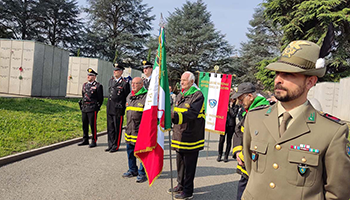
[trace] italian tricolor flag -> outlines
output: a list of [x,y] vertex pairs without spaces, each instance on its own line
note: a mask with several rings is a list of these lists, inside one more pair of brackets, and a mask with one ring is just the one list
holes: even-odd
[[158,51],[153,69],[152,76],[147,95],[139,130],[134,152],[135,156],[139,158],[143,164],[148,178],[149,184],[151,186],[158,176],[161,174],[163,166],[164,148],[164,132],[170,130],[171,126],[171,113],[170,100],[169,87],[166,63],[165,38],[164,28],[160,28]]
[[206,123],[205,126],[206,131],[214,132],[221,134],[225,134],[226,121],[229,102],[229,98],[232,78],[233,75],[208,73],[200,72],[199,79],[199,86],[205,98]]

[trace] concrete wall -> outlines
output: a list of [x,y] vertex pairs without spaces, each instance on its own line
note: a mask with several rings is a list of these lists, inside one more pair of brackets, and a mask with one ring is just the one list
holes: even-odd
[[310,90],[308,94],[308,99],[314,98],[318,100],[322,107],[323,112],[325,112],[335,116],[343,120],[350,121],[350,77],[341,79],[339,83],[327,82],[319,83]]
[[66,84],[68,65],[64,60],[68,58],[69,52],[66,51],[59,48],[32,41],[16,40],[0,39],[0,82],[1,86],[0,91],[2,93],[27,96],[62,97],[66,95]]
[[[113,75],[113,66],[111,62],[106,61],[94,58],[74,57],[70,56],[69,59],[68,81],[67,84],[67,95],[81,96],[82,85],[87,81],[87,69],[91,67],[98,73],[96,80],[102,84],[104,92],[104,96],[108,96],[108,84],[109,80]],[[141,77],[141,71],[130,68],[126,68],[123,73],[123,77],[129,76],[134,77],[138,76]]]

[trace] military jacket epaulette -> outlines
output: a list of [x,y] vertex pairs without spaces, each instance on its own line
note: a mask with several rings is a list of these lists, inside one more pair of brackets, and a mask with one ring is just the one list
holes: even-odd
[[338,118],[331,115],[327,113],[325,113],[321,111],[319,111],[319,114],[324,117],[328,119],[341,125],[347,124],[345,122]]

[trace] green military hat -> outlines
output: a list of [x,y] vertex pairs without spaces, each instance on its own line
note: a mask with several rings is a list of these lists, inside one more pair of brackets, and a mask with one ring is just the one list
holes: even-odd
[[88,75],[93,76],[95,76],[99,74],[91,68],[89,68],[87,69]]
[[320,47],[316,44],[312,42],[304,40],[298,40],[290,43],[284,50],[279,60],[273,63],[269,64],[266,68],[270,70],[282,72],[296,73],[300,73],[306,75],[314,75],[319,77],[323,77],[326,71],[325,62],[324,58],[320,57]]

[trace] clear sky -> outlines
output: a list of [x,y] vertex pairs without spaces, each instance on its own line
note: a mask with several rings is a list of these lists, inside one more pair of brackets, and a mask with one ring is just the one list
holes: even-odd
[[[226,39],[230,44],[235,46],[236,50],[240,48],[240,43],[244,42],[248,39],[245,34],[248,32],[249,22],[252,18],[255,8],[264,0],[202,0],[207,5],[207,9],[211,14],[211,19],[215,25],[215,28],[221,32],[221,33],[226,35]],[[147,4],[149,7],[153,7],[151,14],[156,16],[156,20],[153,23],[153,29],[152,34],[157,35],[158,33],[159,27],[158,25],[160,17],[160,13],[162,13],[164,18],[166,18],[169,16],[169,12],[174,12],[176,8],[181,8],[186,1],[187,0],[143,0],[143,3]],[[87,6],[86,0],[78,0],[79,5],[83,6]],[[195,2],[197,0],[188,0],[191,2]]]

